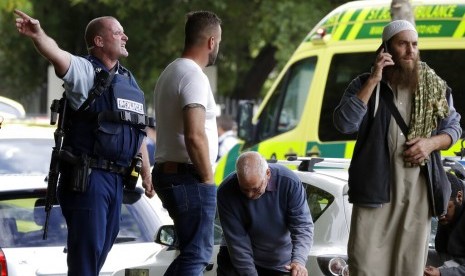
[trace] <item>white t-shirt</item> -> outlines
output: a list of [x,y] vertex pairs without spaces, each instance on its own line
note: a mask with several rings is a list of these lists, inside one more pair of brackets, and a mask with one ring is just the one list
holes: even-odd
[[154,92],[154,102],[157,136],[156,140],[157,144],[155,156],[155,161],[159,163],[169,161],[185,163],[192,163],[187,152],[184,139],[183,109],[186,105],[195,103],[204,106],[206,110],[205,132],[208,139],[210,163],[213,165],[216,159],[218,150],[218,139],[216,123],[216,105],[208,78],[197,63],[190,59],[182,58],[178,58],[166,67],[158,79]]

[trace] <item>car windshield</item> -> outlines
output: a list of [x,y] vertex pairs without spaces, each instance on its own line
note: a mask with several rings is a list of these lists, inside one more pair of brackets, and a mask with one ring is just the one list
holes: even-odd
[[46,175],[49,169],[50,159],[53,143],[53,139],[41,139],[32,138],[28,139],[0,139],[0,174],[41,174]]
[[[22,193],[0,193],[0,247],[6,248],[17,247],[35,247],[58,246],[66,246],[67,232],[66,224],[59,205],[54,205],[50,213],[48,228],[47,239],[43,241],[43,229],[46,214],[44,206],[45,202],[45,191],[29,191]],[[152,226],[155,218],[147,200],[144,201],[140,191],[125,191],[123,202],[120,226],[120,231],[117,238],[116,243],[131,242],[152,242],[156,229]]]

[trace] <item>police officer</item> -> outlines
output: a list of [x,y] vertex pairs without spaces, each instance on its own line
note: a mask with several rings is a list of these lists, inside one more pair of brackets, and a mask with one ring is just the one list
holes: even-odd
[[[85,38],[89,53],[88,57],[79,57],[61,49],[54,40],[47,35],[41,27],[39,21],[16,9],[16,26],[19,33],[31,38],[38,52],[52,63],[57,76],[63,79],[68,105],[68,110],[65,135],[63,145],[68,157],[62,164],[58,195],[63,214],[67,222],[68,232],[67,249],[68,275],[89,276],[97,276],[118,234],[123,191],[123,183],[132,160],[140,151],[144,161],[141,173],[146,195],[150,197],[154,196],[146,147],[144,140],[145,134],[144,130],[149,120],[145,115],[144,96],[131,73],[119,64],[118,59],[129,55],[125,47],[128,39],[121,25],[115,18],[107,16],[94,19],[88,23],[85,33]],[[101,96],[95,94],[94,81],[104,87]],[[106,75],[103,82],[97,82],[101,75]],[[108,74],[101,74],[102,70]]]

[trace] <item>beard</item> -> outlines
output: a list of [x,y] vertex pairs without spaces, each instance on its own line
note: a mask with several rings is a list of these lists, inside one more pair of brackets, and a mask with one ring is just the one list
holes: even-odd
[[416,59],[413,62],[413,66],[409,66],[408,64],[402,63],[399,58],[394,59],[395,64],[391,67],[386,68],[387,79],[388,79],[392,87],[402,86],[406,88],[413,93],[415,92],[418,84],[419,76],[419,63],[420,59],[418,54]]
[[206,67],[214,65],[216,60],[217,55],[213,54],[215,53],[210,53],[209,55],[208,62],[206,66]]
[[214,49],[210,54],[209,52],[208,60],[207,67],[215,64],[216,60],[218,54],[219,46],[220,45],[216,44]]

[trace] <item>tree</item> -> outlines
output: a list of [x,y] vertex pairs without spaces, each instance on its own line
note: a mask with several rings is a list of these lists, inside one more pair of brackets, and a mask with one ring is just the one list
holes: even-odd
[[185,15],[188,11],[206,9],[214,11],[223,19],[223,38],[218,59],[218,90],[220,94],[237,98],[256,99],[260,97],[271,72],[283,66],[286,61],[315,23],[336,5],[346,1],[331,1],[321,0],[315,1],[297,0],[291,1],[269,0],[150,0],[128,1],[100,0],[66,0],[61,1],[45,0],[41,1],[23,0],[2,0],[0,26],[3,38],[0,42],[0,75],[3,81],[0,87],[0,93],[19,100],[24,96],[38,90],[44,90],[46,83],[46,69],[49,63],[38,54],[32,44],[15,31],[13,9],[17,7],[26,11],[39,20],[49,35],[55,39],[62,48],[72,53],[83,55],[87,54],[83,37],[86,24],[94,17],[104,15],[113,15],[119,19],[129,37],[127,47],[129,51],[129,58],[122,61],[135,75],[140,85],[150,100],[155,83],[164,67],[181,53],[183,47]]
[[406,20],[410,22],[415,25],[415,22],[411,4],[409,0],[392,0],[391,5],[391,16],[392,20],[399,20],[401,19]]

